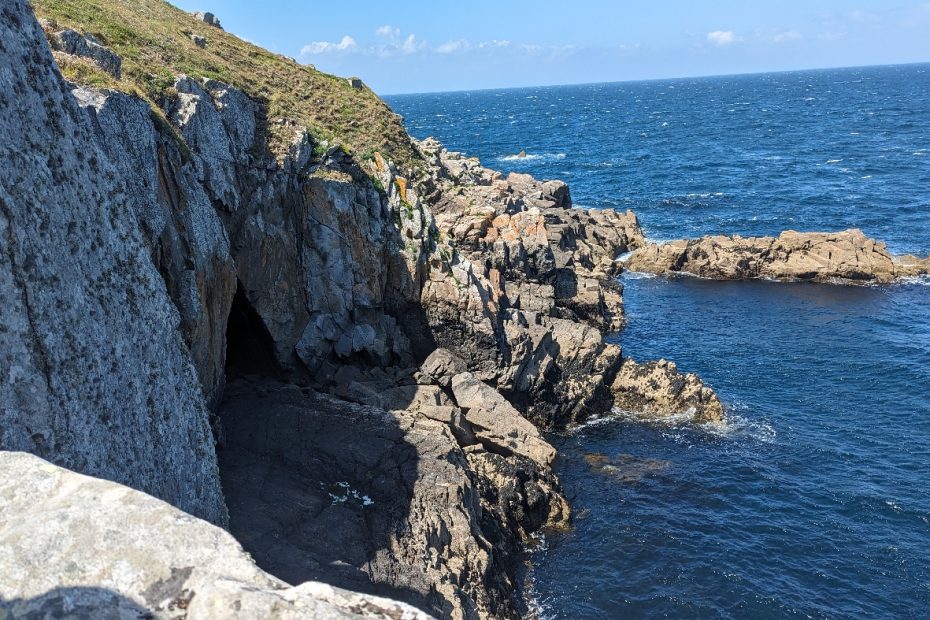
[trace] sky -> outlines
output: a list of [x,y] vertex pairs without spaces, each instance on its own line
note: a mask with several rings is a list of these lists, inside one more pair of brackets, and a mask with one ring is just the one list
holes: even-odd
[[471,0],[464,2],[405,0],[393,3],[359,0],[340,1],[170,0],[187,11],[207,10],[217,14],[226,30],[266,48],[335,75],[360,77],[380,95],[601,82],[868,65],[930,62],[930,0]]

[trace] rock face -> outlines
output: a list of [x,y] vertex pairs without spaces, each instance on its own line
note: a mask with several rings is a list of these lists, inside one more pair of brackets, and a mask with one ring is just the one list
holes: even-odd
[[560,182],[540,182],[527,175],[503,176],[428,139],[419,146],[430,167],[430,175],[418,183],[416,194],[408,189],[408,203],[419,196],[432,205],[437,241],[436,258],[431,259],[420,299],[433,341],[465,358],[477,378],[494,386],[531,420],[543,426],[556,427],[610,408],[612,401],[607,386],[620,361],[620,349],[603,341],[603,335],[623,326],[622,291],[614,276],[619,273],[618,254],[641,246],[644,237],[633,213],[573,209],[567,186]]
[[[418,145],[416,166],[403,170],[376,152],[357,157],[337,144],[315,143],[307,130],[288,118],[268,119],[265,105],[226,83],[179,74],[156,110],[128,94],[64,84],[24,0],[7,1],[0,24],[0,291],[7,304],[0,319],[0,449],[29,451],[77,471],[127,484],[218,524],[227,523],[220,473],[231,510],[230,527],[264,569],[293,584],[310,579],[400,598],[439,615],[456,618],[521,617],[519,554],[523,540],[543,527],[565,527],[570,510],[550,466],[556,454],[535,426],[558,428],[619,406],[661,415],[692,409],[701,421],[720,416],[720,401],[695,378],[664,364],[637,366],[603,338],[624,325],[617,255],[644,246],[635,215],[573,208],[566,184],[494,172],[429,140]],[[238,562],[238,548],[211,555],[221,543],[165,548],[157,568],[137,567],[131,539],[149,544],[141,525],[113,534],[120,543],[68,582],[69,540],[85,540],[76,524],[43,548],[66,569],[27,572],[1,595],[43,609],[131,604],[163,614],[218,614],[238,605],[250,615],[299,616],[298,607],[405,618],[409,610],[311,584],[292,588]],[[67,523],[117,523],[121,505],[152,512],[154,533],[179,517],[157,502],[49,470],[50,511]],[[13,515],[26,515],[31,496],[0,490]],[[99,588],[45,595],[37,586]],[[23,540],[32,526],[18,516],[11,526]],[[218,531],[164,534],[199,541]],[[213,441],[222,449],[219,472]]]
[[6,551],[0,555],[0,615],[12,617],[85,617],[203,619],[257,617],[324,619],[363,618],[425,620],[429,616],[409,606],[373,596],[361,595],[311,581],[294,588],[259,569],[229,533],[142,493],[117,484],[76,474],[25,453],[0,452],[0,547]]
[[53,49],[71,55],[89,59],[101,69],[116,78],[120,79],[122,61],[120,57],[90,34],[81,34],[71,29],[56,30],[54,24],[47,23],[46,27],[49,31],[48,39]]
[[896,257],[891,255],[884,244],[868,238],[859,230],[852,229],[836,233],[802,233],[787,231],[776,237],[739,237],[711,236],[693,240],[674,241],[663,244],[648,244],[629,258],[629,270],[661,274],[685,273],[711,279],[732,280],[760,278],[767,279],[859,284],[876,282],[887,283],[899,278],[930,273],[930,258],[921,260],[911,256]]
[[4,137],[0,147],[0,296],[4,301],[0,324],[0,449],[28,451],[83,473],[111,479],[155,495],[195,515],[222,524],[226,516],[202,391],[185,345],[178,332],[179,313],[166,294],[165,283],[154,266],[135,216],[136,198],[120,180],[120,170],[97,144],[93,130],[58,74],[42,32],[25,1],[6,1],[0,11],[0,132]]
[[[520,617],[527,611],[518,595],[517,574],[521,537],[545,525],[565,526],[569,509],[548,466],[510,449],[499,455],[496,445],[505,438],[481,439],[483,427],[471,424],[471,410],[450,391],[424,381],[419,384],[376,373],[358,371],[346,391],[367,404],[356,404],[267,379],[230,383],[222,412],[227,439],[219,457],[231,513],[231,530],[262,567],[292,583],[321,580],[354,590],[397,597],[447,618]],[[531,425],[525,431],[528,444],[545,460],[555,453]],[[508,424],[519,429],[530,424],[514,411],[494,422],[494,430],[509,437]],[[491,387],[483,386],[501,400],[500,408],[510,407]],[[453,385],[461,383],[464,373],[453,377]]]

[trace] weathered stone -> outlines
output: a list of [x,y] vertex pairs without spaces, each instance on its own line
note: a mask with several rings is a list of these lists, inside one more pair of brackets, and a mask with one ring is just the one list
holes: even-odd
[[646,418],[666,418],[684,414],[696,423],[723,422],[724,411],[719,398],[696,375],[681,373],[674,363],[664,361],[640,363],[625,359],[611,386],[616,407]]
[[467,365],[465,361],[455,355],[448,350],[439,348],[430,354],[420,367],[420,371],[424,380],[448,388],[454,376],[467,371]]
[[0,449],[29,451],[78,471],[124,483],[166,500],[187,511],[217,523],[225,523],[226,516],[203,396],[187,348],[178,331],[179,316],[152,261],[134,209],[136,198],[120,179],[120,167],[97,144],[93,127],[56,70],[41,29],[24,0],[4,2],[0,30],[0,120],[0,184],[0,297],[5,301],[0,320]]
[[521,537],[545,525],[549,516],[562,522],[568,517],[568,508],[551,471],[530,461],[496,457],[493,477],[487,467],[476,473],[474,451],[467,459],[446,416],[457,408],[413,403],[406,411],[396,402],[394,411],[354,404],[291,386],[265,382],[265,395],[257,396],[254,384],[231,383],[221,412],[229,441],[219,457],[231,513],[231,530],[264,569],[292,583],[311,579],[403,600],[447,618],[518,618],[526,611],[512,595],[516,582]]
[[192,14],[194,18],[218,29],[223,30],[220,21],[213,13],[209,12],[203,12],[199,11]]
[[777,237],[738,237],[710,236],[692,240],[681,240],[660,244],[648,244],[630,256],[628,266],[631,270],[662,274],[684,273],[717,280],[764,279],[858,284],[876,282],[885,283],[903,277],[930,273],[930,257],[923,261],[912,256],[896,257],[889,253],[885,244],[866,237],[860,230],[853,229],[835,233],[801,233],[786,230]]
[[100,148],[106,151],[125,183],[157,267],[164,280],[171,298],[181,315],[181,332],[191,352],[208,404],[213,406],[221,395],[225,377],[226,349],[226,327],[236,287],[236,269],[231,256],[228,237],[222,223],[193,170],[178,163],[181,157],[175,141],[160,134],[151,120],[151,111],[145,102],[124,93],[78,88],[73,93],[79,104],[87,112]]
[[544,426],[560,426],[609,409],[612,403],[607,386],[619,363],[619,353],[604,344],[602,334],[623,327],[622,290],[614,278],[620,268],[616,257],[643,244],[642,232],[633,213],[572,209],[567,185],[558,181],[540,182],[528,175],[512,174],[503,179],[474,160],[449,152],[433,139],[419,143],[422,154],[431,167],[429,180],[418,184],[418,192],[429,193],[439,239],[438,260],[431,259],[421,298],[434,342],[468,361],[469,368],[480,379],[494,385],[529,418]]
[[28,454],[5,452],[0,453],[0,547],[7,551],[0,556],[0,615],[14,617],[133,617],[207,619],[249,617],[327,619],[371,618],[426,619],[428,615],[402,603],[346,591],[313,581],[294,587],[260,570],[228,532],[186,514],[162,501],[117,484],[76,474]]
[[66,29],[59,31],[50,31],[48,39],[53,49],[72,55],[90,59],[102,70],[108,73],[117,79],[121,78],[121,58],[111,50],[103,45],[96,39],[90,35],[83,35],[71,29]]
[[534,425],[520,415],[518,411],[498,392],[478,379],[472,373],[466,372],[454,376],[451,381],[451,388],[457,404],[465,410],[465,419],[476,428],[476,436],[487,449],[494,452],[500,451],[505,455],[517,454],[530,459],[542,467],[548,467],[555,458],[555,449],[544,440]]

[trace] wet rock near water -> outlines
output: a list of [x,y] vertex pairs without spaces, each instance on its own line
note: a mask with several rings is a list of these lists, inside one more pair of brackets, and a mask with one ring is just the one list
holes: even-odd
[[723,280],[761,279],[857,284],[888,283],[901,278],[930,273],[930,257],[922,259],[912,256],[892,256],[885,244],[869,238],[860,230],[853,229],[835,233],[801,233],[788,230],[775,237],[710,236],[692,240],[680,240],[660,244],[648,243],[629,258],[627,269],[664,275],[688,274],[710,279]]
[[674,363],[662,360],[656,362],[638,363],[627,358],[622,364],[611,386],[615,407],[643,418],[666,418],[685,414],[696,423],[722,422],[724,418],[723,407],[717,395],[694,374],[680,372]]

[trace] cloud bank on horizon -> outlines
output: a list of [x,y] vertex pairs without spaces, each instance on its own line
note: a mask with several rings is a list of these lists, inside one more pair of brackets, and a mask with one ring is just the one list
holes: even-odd
[[445,6],[414,0],[389,9],[373,0],[360,0],[350,16],[344,7],[287,0],[260,6],[244,0],[216,0],[208,7],[200,0],[171,0],[185,10],[208,9],[218,13],[229,31],[333,74],[359,76],[380,93],[420,92],[675,77],[826,67],[930,61],[930,2],[923,0],[889,6],[886,0],[786,0],[761,6],[739,0],[657,0],[646,5],[625,0],[609,6],[597,0],[576,0],[570,5],[552,0],[513,0],[505,4],[488,0]]

